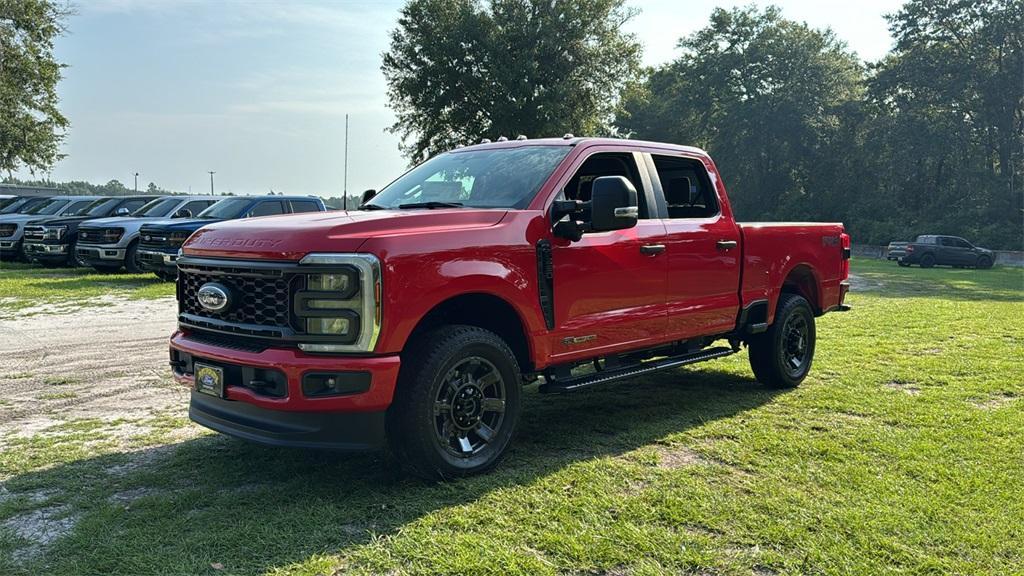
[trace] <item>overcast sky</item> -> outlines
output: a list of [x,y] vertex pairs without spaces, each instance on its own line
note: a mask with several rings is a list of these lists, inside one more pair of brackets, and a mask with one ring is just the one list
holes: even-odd
[[[350,113],[349,192],[383,186],[402,171],[407,162],[399,155],[397,138],[384,130],[394,121],[387,104],[380,60],[402,2],[351,0],[327,2],[174,2],[163,0],[80,0],[68,34],[57,42],[58,57],[69,66],[60,87],[62,109],[72,124],[63,150],[67,155],[49,175],[53,180],[121,181],[131,188],[134,172],[139,172],[140,189],[151,181],[172,190],[208,192],[210,170],[215,170],[216,191],[263,194],[269,190],[337,197],[342,190],[345,114]],[[890,47],[891,41],[883,15],[899,8],[898,0],[781,0],[755,3],[780,5],[785,16],[820,28],[831,27],[863,60],[878,60]],[[630,0],[641,12],[627,27],[645,46],[644,63],[654,65],[673,59],[678,38],[704,26],[714,6],[745,4],[706,0]]]

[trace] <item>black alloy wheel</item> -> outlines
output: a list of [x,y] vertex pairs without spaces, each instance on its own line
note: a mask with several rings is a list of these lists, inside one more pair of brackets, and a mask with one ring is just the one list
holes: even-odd
[[461,361],[445,375],[443,385],[439,387],[434,407],[435,419],[434,424],[436,439],[448,452],[457,457],[464,458],[477,453],[492,441],[503,424],[506,402],[505,383],[499,370],[486,359],[474,356]]
[[454,325],[442,327],[415,337],[403,352],[401,369],[394,399],[387,416],[387,440],[400,465],[415,475],[433,480],[467,476],[484,472],[494,467],[504,456],[516,430],[520,412],[521,378],[517,360],[507,344],[495,333],[475,326]]

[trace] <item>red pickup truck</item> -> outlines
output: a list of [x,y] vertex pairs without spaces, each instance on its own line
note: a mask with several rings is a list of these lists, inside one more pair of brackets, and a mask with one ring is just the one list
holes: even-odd
[[816,345],[815,317],[845,307],[850,240],[841,224],[736,224],[721,177],[710,157],[700,149],[660,143],[567,137],[562,139],[514,140],[465,147],[433,157],[399,177],[356,211],[270,217],[215,223],[196,231],[184,245],[178,264],[179,328],[169,343],[175,379],[192,387],[190,418],[217,431],[273,445],[345,449],[392,448],[401,463],[418,475],[444,478],[478,473],[495,465],[506,452],[521,416],[522,387],[540,379],[539,392],[562,392],[726,356],[747,348],[755,377],[768,387],[795,387],[808,375]]

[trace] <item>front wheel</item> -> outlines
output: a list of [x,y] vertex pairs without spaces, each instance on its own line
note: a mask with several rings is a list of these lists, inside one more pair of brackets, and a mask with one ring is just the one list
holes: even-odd
[[400,463],[415,475],[430,479],[443,479],[473,475],[493,468],[503,457],[515,433],[520,413],[520,371],[515,357],[504,341],[494,333],[477,327],[456,325],[442,328],[423,335],[412,342],[405,354],[393,404],[388,412],[387,425],[388,442]]
[[773,324],[766,332],[757,335],[749,341],[749,362],[758,381],[770,388],[792,388],[798,386],[806,377],[809,372],[814,355],[816,336],[814,314],[808,302],[802,296],[784,292],[780,297]]
[[980,269],[989,269],[993,267],[993,262],[991,258],[987,256],[982,256],[978,259],[976,267]]
[[143,271],[139,262],[138,252],[137,254],[138,246],[138,241],[136,240],[131,243],[126,250],[124,265],[125,268],[128,273],[139,273]]

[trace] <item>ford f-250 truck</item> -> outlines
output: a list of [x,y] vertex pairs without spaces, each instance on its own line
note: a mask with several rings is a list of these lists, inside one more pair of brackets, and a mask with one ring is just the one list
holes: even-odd
[[179,328],[169,342],[174,378],[191,387],[190,418],[214,430],[267,444],[302,447],[362,449],[390,445],[401,463],[420,476],[447,478],[481,472],[495,465],[506,451],[521,417],[521,387],[540,378],[540,392],[563,392],[730,355],[747,348],[754,375],[768,387],[796,387],[809,372],[816,344],[815,317],[845,307],[850,244],[842,224],[736,224],[722,179],[708,154],[695,148],[637,141],[565,138],[479,144],[435,156],[398,178],[356,211],[231,221],[208,225],[187,239],[178,263]]

